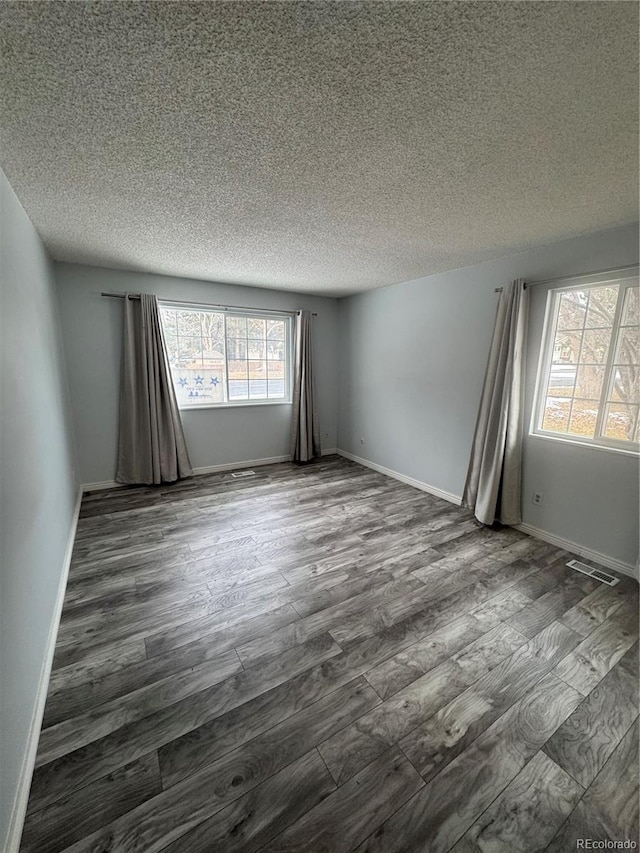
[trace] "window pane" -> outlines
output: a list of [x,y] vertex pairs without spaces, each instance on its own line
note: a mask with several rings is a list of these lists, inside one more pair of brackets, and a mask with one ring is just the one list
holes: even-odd
[[202,365],[202,341],[200,337],[186,337],[180,336],[177,338],[178,348],[178,356],[180,367],[197,367]]
[[252,399],[267,399],[267,364],[265,360],[249,360],[247,363],[248,367],[249,385],[249,397]]
[[554,341],[553,356],[553,364],[577,363],[578,362],[581,349],[583,333],[580,331],[576,332],[558,332]]
[[619,289],[618,285],[598,287],[588,289],[589,301],[586,319],[586,328],[611,328],[613,325]]
[[604,426],[604,433],[607,437],[617,439],[623,441],[634,441],[634,436],[637,432],[638,412],[638,406],[634,405],[627,405],[616,403],[611,403],[607,408],[606,416]]
[[227,338],[226,344],[227,350],[227,358],[231,360],[242,359],[246,359],[248,346],[246,338]]
[[281,320],[267,320],[267,337],[271,340],[277,339],[284,340],[286,336],[285,329],[285,321]]
[[249,358],[254,359],[264,359],[265,355],[265,340],[249,340],[248,343],[247,354]]
[[261,379],[266,378],[267,373],[266,366],[266,362],[263,360],[250,360],[247,362],[248,368],[248,375],[250,379]]
[[265,377],[260,379],[249,379],[249,396],[251,400],[266,399],[267,397],[267,381]]
[[279,340],[271,341],[271,340],[267,342],[267,357],[271,359],[285,360],[285,342]]
[[251,339],[264,339],[266,336],[266,322],[264,319],[254,318],[248,318],[248,337]]
[[163,328],[165,335],[170,334],[175,334],[177,331],[177,320],[176,311],[171,309],[161,308],[161,316]]
[[201,312],[201,325],[204,350],[218,350],[222,352],[224,349],[224,320],[222,314],[210,312]]
[[269,379],[285,379],[285,362],[281,361],[269,360],[267,364],[268,375]]
[[247,319],[243,317],[227,316],[227,337],[247,337]]
[[184,309],[160,308],[164,334],[177,400],[180,406],[208,405],[225,402],[226,387],[224,351],[223,316],[220,312]]
[[268,397],[271,399],[285,398],[285,384],[283,379],[272,379],[270,374],[268,382]]
[[249,394],[248,389],[249,385],[248,380],[242,381],[229,379],[229,396],[230,400],[245,400],[249,399]]
[[200,314],[196,311],[177,310],[176,312],[177,322],[177,330],[180,335],[189,336],[200,336],[201,332]]
[[611,336],[611,329],[592,329],[584,331],[580,356],[580,360],[585,363],[605,364],[607,358]]
[[223,355],[215,351],[206,351],[203,355],[203,367],[211,369],[224,370],[224,359]]
[[636,326],[625,327],[620,330],[617,349],[615,357],[615,364],[621,364],[638,365],[640,361],[639,351],[640,347],[639,333],[637,325]]
[[233,360],[229,359],[227,363],[228,365],[228,374],[230,379],[248,379],[248,362],[245,360]]
[[599,404],[599,400],[574,400],[572,408],[568,431],[570,434],[582,437],[594,437]]
[[640,310],[639,306],[640,298],[640,288],[636,287],[630,287],[626,289],[624,310],[622,322],[623,325],[633,325],[640,323]]
[[548,390],[556,396],[573,396],[577,367],[571,364],[560,365],[552,365],[550,374]]
[[179,362],[179,358],[177,341],[175,339],[171,341],[166,341],[167,355],[170,366],[178,366]]
[[565,399],[550,397],[546,397],[542,428],[549,431],[560,432],[566,433],[568,426],[571,405],[571,401]]
[[578,368],[574,395],[579,398],[600,399],[602,392],[602,388],[604,377],[604,367],[591,365],[580,365]]
[[613,377],[612,386],[610,390],[610,399],[617,402],[628,403],[636,403],[640,402],[640,368],[636,367],[622,367],[616,366],[613,370],[612,379]]
[[586,308],[588,300],[588,292],[580,290],[565,292],[561,296],[557,328],[562,330],[569,329],[580,329],[583,327],[586,315]]

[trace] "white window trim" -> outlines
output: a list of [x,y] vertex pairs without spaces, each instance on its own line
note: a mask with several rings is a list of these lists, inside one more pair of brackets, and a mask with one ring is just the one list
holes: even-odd
[[256,400],[241,400],[229,402],[211,403],[191,405],[178,405],[180,411],[195,411],[212,409],[231,408],[256,407],[271,406],[292,406],[293,403],[291,399],[286,400],[278,399],[258,399]]
[[262,319],[280,319],[286,321],[287,337],[287,357],[285,362],[287,370],[286,390],[287,394],[286,398],[229,400],[215,403],[211,402],[204,404],[178,404],[180,411],[202,411],[214,409],[273,406],[293,406],[293,378],[294,368],[293,361],[294,325],[293,320],[297,312],[275,310],[190,302],[182,302],[174,300],[159,300],[159,308],[199,311],[206,311],[223,314],[225,318],[225,372],[228,397],[228,378],[226,366],[226,317],[256,317]]
[[529,438],[545,441],[550,441],[554,443],[559,443],[573,447],[586,448],[593,451],[611,453],[618,455],[625,455],[637,458],[639,454],[638,450],[631,449],[627,446],[612,446],[599,443],[589,439],[585,440],[580,438],[579,436],[565,435],[557,433],[545,432],[530,432]]
[[[640,267],[630,266],[611,271],[581,276],[574,276],[546,282],[547,289],[544,325],[537,368],[529,434],[532,437],[637,457],[640,453],[640,444],[624,442],[618,440],[600,436],[592,438],[554,432],[542,429],[543,411],[547,385],[553,354],[552,344],[555,339],[558,311],[556,306],[563,292],[575,290],[584,287],[611,284],[629,286],[632,282],[637,286]],[[615,342],[612,340],[605,367],[605,378],[610,378],[610,369]],[[613,328],[615,332],[619,332],[619,323],[623,300],[619,298]],[[603,414],[600,410],[596,427],[600,426]]]

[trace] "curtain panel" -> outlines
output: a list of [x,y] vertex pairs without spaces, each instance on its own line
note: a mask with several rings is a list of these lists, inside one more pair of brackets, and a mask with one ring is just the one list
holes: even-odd
[[482,393],[463,498],[463,505],[472,510],[479,521],[486,525],[492,525],[496,520],[505,525],[519,524],[521,520],[521,472],[524,369],[529,293],[522,280],[517,280],[504,287],[500,295],[489,356]]
[[123,355],[122,360],[118,458],[116,481],[125,484],[159,484],[190,476],[193,472],[188,454],[166,352],[157,299],[155,295],[141,294],[139,299],[124,297]]
[[319,422],[314,400],[314,384],[312,364],[311,312],[301,311],[296,315],[294,381],[290,449],[292,460],[296,462],[307,462],[321,454]]

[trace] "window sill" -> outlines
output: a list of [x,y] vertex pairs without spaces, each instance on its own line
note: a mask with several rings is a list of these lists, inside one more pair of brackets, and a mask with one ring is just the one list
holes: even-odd
[[252,407],[290,406],[291,406],[293,401],[289,400],[283,401],[279,400],[249,401],[240,401],[231,403],[227,402],[223,403],[212,403],[204,405],[189,405],[178,406],[180,411],[192,411],[218,409],[230,409]]
[[636,449],[617,447],[586,441],[581,441],[578,439],[552,434],[531,431],[528,436],[530,438],[539,439],[567,445],[575,447],[585,448],[599,451],[603,451],[636,458],[640,455],[640,450]]

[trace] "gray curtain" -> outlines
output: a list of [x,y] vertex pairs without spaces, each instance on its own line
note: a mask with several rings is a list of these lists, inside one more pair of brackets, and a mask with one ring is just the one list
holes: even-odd
[[321,455],[320,442],[319,423],[314,401],[312,359],[311,314],[307,311],[300,311],[296,317],[294,379],[293,402],[290,451],[292,460],[298,462],[309,462],[313,457]]
[[128,484],[156,484],[175,481],[193,473],[187,450],[169,367],[161,324],[157,296],[142,293],[139,298],[124,297],[124,321],[120,408],[119,443],[116,482]]
[[491,525],[497,520],[504,524],[518,524],[521,520],[521,469],[524,366],[529,294],[522,280],[516,280],[503,288],[499,300],[492,342],[487,367],[463,498],[463,505],[474,511],[476,518],[484,524]]

